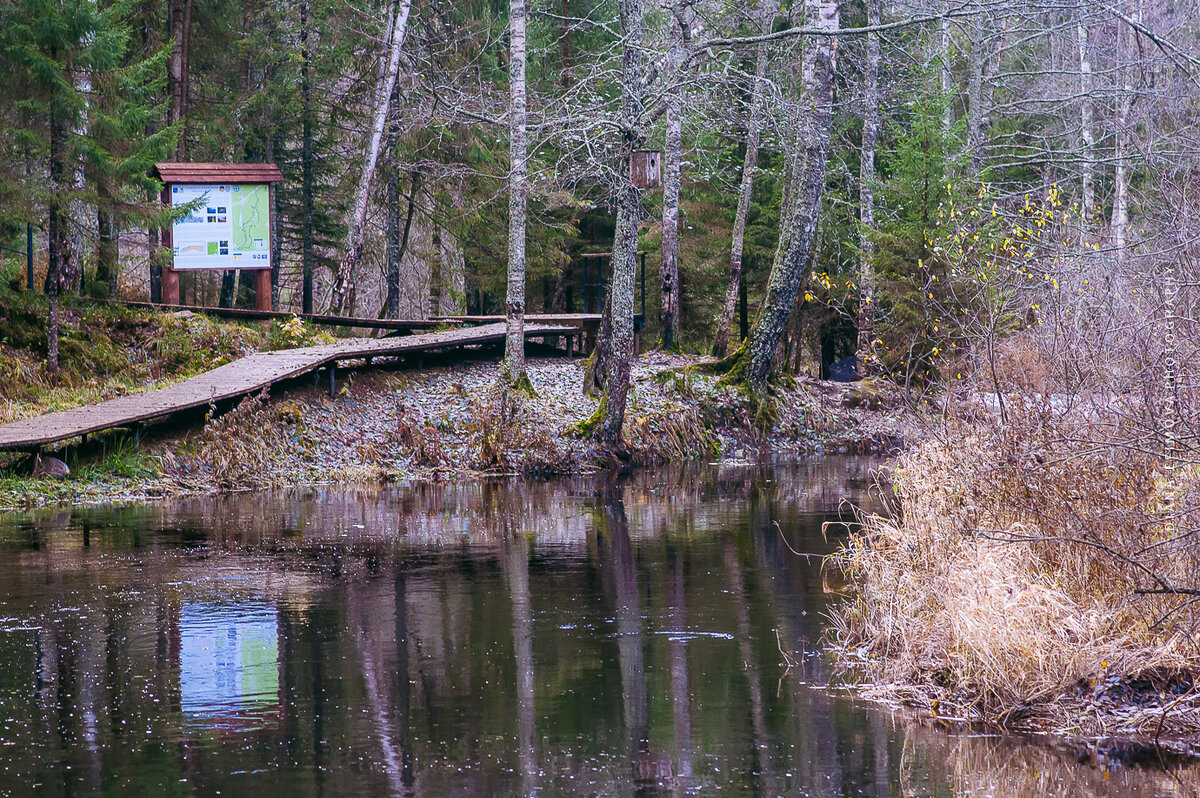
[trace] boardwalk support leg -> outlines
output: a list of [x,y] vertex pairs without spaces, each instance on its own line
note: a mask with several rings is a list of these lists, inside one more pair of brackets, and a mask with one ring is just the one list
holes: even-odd
[[336,368],[335,364],[330,364],[329,369],[329,376],[330,380],[329,385],[329,394],[331,399],[336,397]]

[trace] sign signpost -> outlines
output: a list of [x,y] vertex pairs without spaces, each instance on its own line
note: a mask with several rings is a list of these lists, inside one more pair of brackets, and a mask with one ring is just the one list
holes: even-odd
[[162,231],[163,246],[171,250],[171,265],[163,267],[162,300],[165,304],[180,304],[178,272],[190,270],[255,270],[255,305],[258,310],[271,310],[272,236],[272,184],[283,179],[278,167],[273,164],[209,164],[161,163],[155,167],[164,184],[163,202],[175,209],[187,209],[168,230]]

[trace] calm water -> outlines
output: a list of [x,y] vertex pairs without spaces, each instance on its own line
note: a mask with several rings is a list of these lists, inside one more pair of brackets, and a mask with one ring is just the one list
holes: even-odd
[[750,793],[826,796],[1195,795],[1194,772],[1146,770],[1054,748],[937,729],[827,688],[829,666],[818,650],[829,599],[820,563],[793,553],[827,553],[837,540],[821,532],[847,499],[864,500],[871,461],[834,458],[812,464],[661,471],[619,480],[596,478],[251,494],[147,507],[70,510],[0,515],[0,795],[227,795],[589,795]]

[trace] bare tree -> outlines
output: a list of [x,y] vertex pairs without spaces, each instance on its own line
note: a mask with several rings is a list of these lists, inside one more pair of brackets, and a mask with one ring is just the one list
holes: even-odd
[[337,312],[352,310],[354,299],[354,273],[360,259],[370,190],[378,162],[397,75],[401,50],[411,7],[411,0],[396,0],[388,5],[384,41],[387,55],[381,62],[374,100],[374,114],[362,171],[348,216],[346,242],[335,280],[331,301],[331,309]]
[[1093,83],[1089,42],[1090,36],[1083,9],[1077,12],[1077,34],[1080,105],[1080,135],[1083,148],[1081,168],[1080,221],[1080,248],[1087,244],[1087,232],[1095,217],[1095,145]]
[[[746,125],[745,150],[731,242],[730,268],[717,332],[712,351],[713,356],[723,358],[727,354],[730,332],[737,305],[741,280],[745,233],[753,190],[754,174],[757,167],[764,111],[769,50],[769,41],[763,40],[756,45],[756,64]],[[765,34],[769,32],[772,13],[764,3],[759,29]]]
[[666,67],[670,84],[667,88],[665,146],[663,158],[663,191],[662,236],[660,268],[661,306],[661,347],[668,350],[677,345],[680,308],[678,255],[679,199],[681,184],[682,140],[682,97],[687,47],[691,36],[691,11],[687,0],[676,0],[671,9]]
[[835,36],[839,23],[839,5],[837,0],[805,0],[806,22],[820,33],[806,42],[801,66],[803,99],[798,108],[799,122],[792,160],[787,177],[790,188],[786,188],[780,235],[761,310],[748,339],[726,365],[756,392],[765,391],[774,358],[797,297],[808,274],[808,263],[816,235],[818,218],[824,190],[832,126]]
[[505,378],[510,385],[518,385],[528,381],[525,369],[524,340],[527,198],[528,194],[526,124],[526,0],[509,0],[509,72],[510,90],[509,123],[510,165],[508,181],[508,207],[509,213],[507,273]]
[[[859,185],[860,224],[859,303],[857,322],[856,364],[858,376],[867,376],[871,371],[874,306],[874,273],[872,259],[874,252],[873,235],[877,229],[875,221],[875,151],[879,125],[880,97],[879,81],[880,49],[878,34],[867,34],[865,64],[863,77],[864,85]],[[866,0],[868,27],[880,24],[882,0]]]
[[634,301],[639,219],[641,212],[639,192],[631,180],[631,154],[644,142],[644,40],[642,0],[618,0],[623,40],[619,126],[621,136],[619,174],[617,188],[617,212],[611,261],[611,276],[608,300],[611,324],[604,370],[604,390],[597,413],[599,424],[596,433],[599,440],[612,444],[620,444],[634,353]]

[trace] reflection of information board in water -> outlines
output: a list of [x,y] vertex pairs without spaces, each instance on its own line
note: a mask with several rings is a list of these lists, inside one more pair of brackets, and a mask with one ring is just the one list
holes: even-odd
[[229,604],[199,602],[184,604],[179,619],[179,671],[181,708],[185,716],[218,725],[237,720],[249,722],[278,710],[280,678],[278,630],[278,614],[274,605],[265,602],[243,601]]
[[176,270],[199,269],[270,269],[269,187],[265,184],[227,184],[193,185],[171,185],[172,207],[179,208],[195,204],[188,214],[175,222],[172,231],[174,261],[173,266]]

